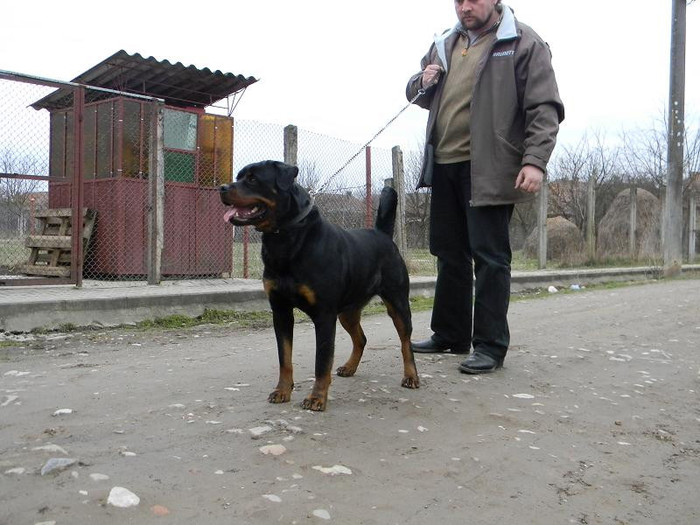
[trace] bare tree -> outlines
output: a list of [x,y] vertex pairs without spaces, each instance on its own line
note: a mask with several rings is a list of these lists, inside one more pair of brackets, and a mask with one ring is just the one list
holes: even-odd
[[[691,179],[694,174],[700,172],[700,117],[695,117],[695,123],[692,127],[688,125],[689,118],[686,117],[686,125],[684,142],[685,146],[684,171],[687,176],[686,180],[689,185],[692,181]],[[684,190],[687,190],[687,184]]]
[[[665,114],[663,118],[654,119],[649,127],[630,131],[623,131],[621,135],[623,145],[622,150],[623,167],[631,182],[652,192],[658,194],[660,189],[666,186],[667,170],[666,162],[667,148],[667,119]],[[697,119],[695,125],[688,125],[690,119],[686,119],[686,126],[684,132],[684,193],[688,188],[691,174],[700,171],[700,126]]]
[[317,167],[315,162],[307,161],[299,162],[299,172],[296,182],[307,190],[313,193],[319,190],[323,183],[323,176]]
[[29,216],[29,211],[31,207],[31,200],[42,185],[42,181],[20,178],[24,174],[32,173],[36,168],[36,162],[28,157],[16,157],[11,150],[4,150],[0,156],[0,173],[7,175],[0,178],[0,219],[3,223],[1,229],[9,232],[14,231],[23,236]]
[[578,143],[573,146],[564,145],[550,166],[549,200],[548,207],[553,216],[562,216],[572,222],[582,230],[584,226],[586,213],[586,194],[585,183],[591,176],[595,176],[595,161],[588,139],[585,135]]
[[631,182],[638,186],[651,186],[657,190],[665,186],[666,174],[666,157],[667,151],[666,118],[652,120],[650,128],[621,132],[622,148],[622,160],[624,169]]
[[562,216],[575,224],[578,228],[583,229],[586,223],[587,205],[587,187],[592,179],[596,192],[596,216],[603,215],[621,187],[624,177],[621,172],[621,148],[610,145],[606,135],[596,130],[591,137],[585,134],[575,146],[563,146],[561,151],[550,165],[551,181],[549,185],[550,192],[549,209],[551,214]]

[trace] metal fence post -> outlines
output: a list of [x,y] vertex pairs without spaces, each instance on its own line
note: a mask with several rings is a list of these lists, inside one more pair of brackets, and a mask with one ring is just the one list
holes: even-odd
[[371,185],[372,177],[371,146],[367,146],[365,149],[365,165],[366,177],[365,184],[366,188],[365,201],[365,225],[368,229],[372,227],[372,198]]
[[543,182],[539,195],[539,205],[537,222],[538,234],[538,268],[542,269],[546,268],[547,254],[547,225],[548,203],[548,186],[546,178]]
[[160,284],[162,278],[161,271],[161,263],[164,240],[164,193],[165,189],[164,180],[164,142],[163,135],[164,109],[162,103],[154,103],[154,113],[151,126],[150,144],[148,192],[148,238],[147,261],[148,285],[155,285]]
[[392,149],[392,170],[394,182],[394,188],[397,192],[398,198],[396,225],[396,243],[403,258],[407,260],[408,254],[406,228],[406,212],[405,183],[403,155],[401,148],[395,145]]
[[297,167],[298,143],[298,128],[294,125],[287,125],[284,129],[284,162]]

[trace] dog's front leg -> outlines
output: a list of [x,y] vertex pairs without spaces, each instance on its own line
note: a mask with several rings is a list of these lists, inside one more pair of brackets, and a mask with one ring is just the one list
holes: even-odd
[[332,313],[314,316],[313,320],[315,329],[316,341],[315,374],[315,380],[311,394],[303,401],[302,408],[309,409],[315,411],[324,411],[326,407],[329,388],[331,381],[331,371],[333,362],[336,328],[336,315]]
[[277,343],[279,363],[280,367],[278,384],[268,398],[269,403],[282,403],[290,401],[294,384],[293,379],[292,348],[293,350],[293,330],[294,324],[293,309],[290,307],[273,307],[273,324]]

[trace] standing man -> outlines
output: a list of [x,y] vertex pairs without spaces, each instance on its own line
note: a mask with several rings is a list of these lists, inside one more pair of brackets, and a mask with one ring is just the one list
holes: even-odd
[[429,339],[411,344],[414,352],[468,354],[472,345],[475,351],[460,364],[460,371],[473,374],[486,373],[502,367],[510,341],[507,316],[510,294],[511,253],[509,235],[509,223],[515,203],[531,199],[540,189],[564,111],[551,63],[550,48],[531,28],[515,19],[513,11],[498,0],[453,0],[459,23],[436,40],[421,62],[422,70],[409,80],[405,93],[410,101],[423,89],[415,104],[429,110],[425,153],[419,187],[432,186],[430,230],[430,250],[437,259],[438,273],[431,324],[433,334]]

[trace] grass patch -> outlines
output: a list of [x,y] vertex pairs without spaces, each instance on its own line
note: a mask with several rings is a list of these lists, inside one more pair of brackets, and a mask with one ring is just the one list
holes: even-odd
[[[195,317],[190,317],[183,315],[175,315],[142,321],[131,327],[138,330],[170,330],[185,329],[207,324],[222,326],[231,326],[239,328],[256,329],[270,328],[273,324],[271,311],[251,311],[211,310],[207,309],[202,315]],[[412,312],[431,310],[433,303],[433,298],[415,297],[410,299]],[[363,316],[368,316],[386,314],[386,309],[382,301],[373,301],[363,309]],[[302,311],[294,309],[295,323],[310,322],[310,318]],[[120,328],[129,328],[129,326],[123,326]]]
[[[202,315],[195,317],[176,315],[145,321],[137,323],[135,328],[143,330],[156,329],[173,330],[190,328],[206,324],[252,329],[266,329],[272,327],[272,313],[268,311],[240,311],[218,310],[206,310]],[[647,284],[651,281],[639,280],[641,281],[615,282],[588,286],[584,289],[575,291],[567,288],[560,289],[559,294],[574,294],[596,289],[613,289],[634,285]],[[543,288],[511,294],[511,302],[532,299],[545,299],[553,295]],[[413,313],[428,311],[433,308],[433,297],[415,296],[410,299],[411,309]],[[378,299],[370,302],[363,310],[363,317],[378,315],[386,315],[386,306]],[[295,323],[310,322],[310,318],[302,311],[294,309]]]
[[207,309],[202,315],[195,317],[190,317],[182,315],[175,315],[149,320],[142,321],[136,324],[136,328],[141,329],[175,329],[190,328],[196,326],[205,324],[222,325],[234,325],[241,328],[266,328],[272,326],[272,316],[271,312],[250,312],[215,310],[211,310]]

